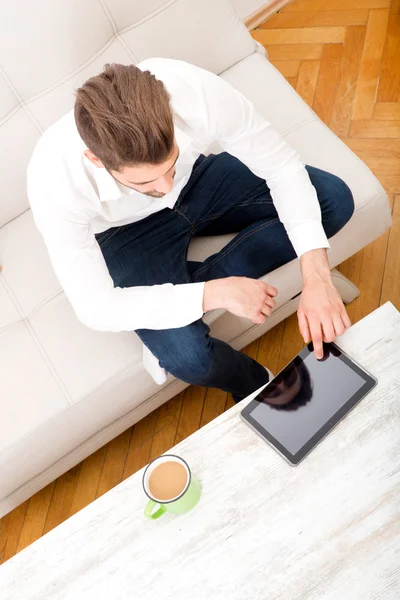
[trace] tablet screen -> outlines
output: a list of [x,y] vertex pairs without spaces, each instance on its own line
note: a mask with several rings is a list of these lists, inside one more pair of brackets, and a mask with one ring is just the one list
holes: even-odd
[[253,409],[248,414],[256,421],[290,453],[296,455],[303,447],[366,383],[365,377],[355,371],[343,360],[339,349],[329,344],[325,346],[325,355],[323,360],[317,360],[313,351],[303,358],[299,355],[262,391],[252,403]]

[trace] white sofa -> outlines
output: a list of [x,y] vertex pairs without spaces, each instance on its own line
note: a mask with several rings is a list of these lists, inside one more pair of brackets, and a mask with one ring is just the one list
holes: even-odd
[[[262,49],[253,41],[227,0],[88,0],[78,3],[67,0],[37,0],[33,3],[19,0],[3,3],[0,25],[0,265],[0,499],[0,517],[186,387],[170,375],[166,384],[160,388],[143,368],[141,342],[133,331],[119,334],[93,332],[78,322],[52,270],[42,239],[34,225],[26,194],[26,166],[41,132],[73,106],[73,90],[89,77],[99,72],[106,62],[137,62],[154,55],[183,59],[213,71],[244,92],[299,152],[304,162],[334,172],[350,184],[357,208],[349,224],[332,240],[329,257],[332,268],[381,235],[392,223],[385,191],[365,165],[319,120],[266,58]],[[266,276],[280,291],[277,309],[262,327],[219,310],[205,317],[212,325],[212,334],[240,349],[296,310],[302,282],[297,260]],[[194,240],[189,257],[200,261],[225,245],[232,235]],[[334,279],[346,303],[352,300],[359,291],[335,270]]]

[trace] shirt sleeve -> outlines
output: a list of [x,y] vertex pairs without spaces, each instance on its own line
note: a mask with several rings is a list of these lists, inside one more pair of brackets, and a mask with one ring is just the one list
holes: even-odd
[[171,102],[174,109],[195,130],[208,132],[211,138],[218,142],[223,149],[239,159],[256,175],[266,180],[279,217],[298,256],[316,248],[329,248],[329,244],[321,222],[321,211],[317,196],[304,165],[295,151],[261,114],[257,112],[253,104],[230,84],[212,73],[184,62],[168,60],[164,72],[160,71],[160,75],[171,95]]
[[117,332],[144,328],[156,330],[183,327],[203,317],[202,307],[204,286],[204,282],[176,285],[169,283],[151,286],[137,286],[125,288],[115,287],[102,253],[89,221],[83,213],[74,213],[55,206],[54,201],[36,182],[35,173],[28,170],[28,194],[35,222],[44,239],[54,271],[79,320],[87,326],[96,330]]

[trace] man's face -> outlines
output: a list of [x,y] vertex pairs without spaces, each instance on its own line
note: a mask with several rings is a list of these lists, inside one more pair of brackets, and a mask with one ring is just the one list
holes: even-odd
[[301,389],[302,383],[300,372],[293,364],[290,368],[290,373],[286,380],[282,375],[278,375],[270,385],[265,390],[266,401],[270,404],[277,406],[283,406],[289,403],[297,396]]
[[[110,171],[111,176],[122,184],[148,196],[156,198],[161,198],[172,190],[174,183],[175,171],[176,173],[175,165],[179,156],[179,149],[175,141],[174,146],[170,156],[165,162],[159,165],[146,164],[132,167],[128,166],[124,167],[119,171]],[[104,167],[97,157],[88,149],[85,153],[86,157],[98,167]]]

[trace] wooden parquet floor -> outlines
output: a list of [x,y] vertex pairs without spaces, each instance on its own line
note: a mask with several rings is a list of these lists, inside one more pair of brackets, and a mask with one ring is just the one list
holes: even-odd
[[[361,289],[361,296],[348,307],[350,317],[354,323],[390,299],[400,311],[400,0],[295,0],[251,34],[267,48],[271,61],[326,124],[332,128],[366,163],[380,180],[388,193],[393,211],[394,223],[391,231],[341,265],[339,269]],[[222,391],[190,387],[42,490],[0,521],[0,562],[3,562],[145,465],[149,460],[166,451],[230,407],[233,401]],[[246,348],[245,352],[276,371],[282,368],[304,345],[298,331],[296,314],[292,316]]]

